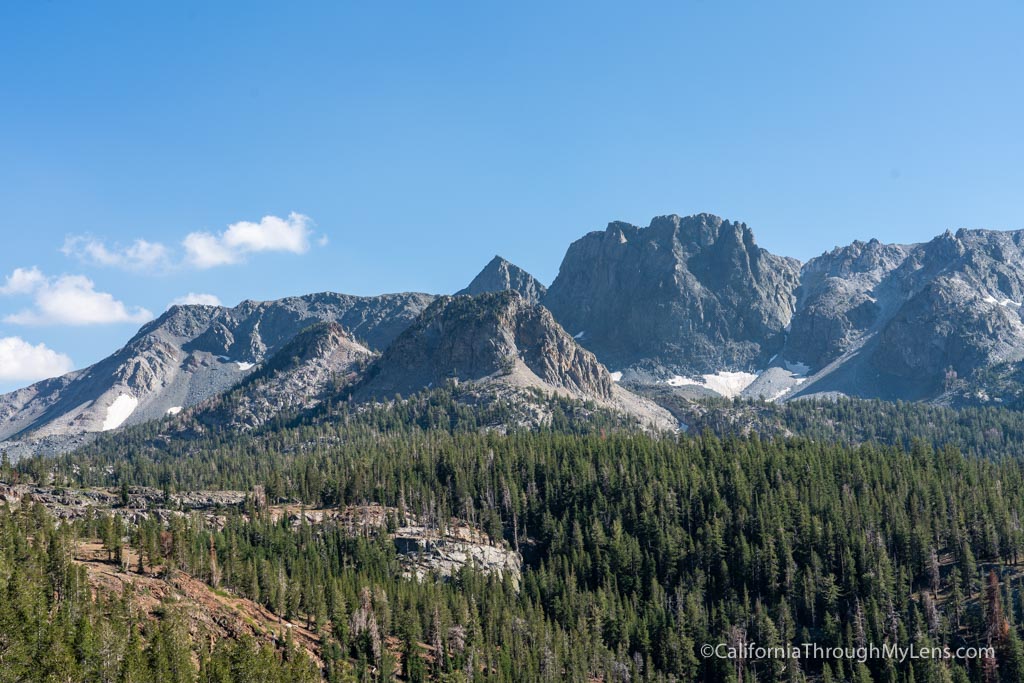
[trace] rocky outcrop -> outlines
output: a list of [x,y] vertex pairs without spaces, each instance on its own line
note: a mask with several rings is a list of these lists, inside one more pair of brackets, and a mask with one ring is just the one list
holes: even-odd
[[406,395],[452,382],[486,386],[493,393],[507,399],[510,394],[499,389],[536,390],[599,404],[637,417],[644,423],[660,429],[671,429],[676,427],[667,412],[617,386],[606,369],[593,354],[582,347],[563,330],[544,307],[530,304],[515,292],[507,291],[476,296],[441,297],[373,363],[355,394],[358,400],[391,398],[397,394]]
[[417,515],[407,510],[372,503],[330,508],[309,508],[303,505],[274,505],[267,510],[275,522],[285,521],[291,529],[299,529],[305,525],[335,526],[351,537],[386,537],[393,542],[403,576],[421,581],[432,575],[447,579],[455,575],[464,567],[470,567],[485,575],[494,574],[501,578],[508,577],[514,587],[519,587],[523,557],[503,539],[492,539],[478,527],[452,516],[439,525],[439,520]]
[[733,223],[705,213],[683,218],[674,215],[655,218],[647,229],[620,222],[611,223],[604,232],[593,232],[574,242],[566,253],[558,275],[542,302],[562,325],[612,369],[642,368],[655,379],[728,370],[747,371],[762,367],[781,349],[794,309],[799,270],[798,261],[774,255],[756,245],[752,232],[744,223]]
[[519,588],[523,558],[503,541],[493,541],[479,530],[464,524],[446,527],[444,531],[414,523],[399,527],[392,536],[405,577],[421,581],[432,575],[447,578],[454,576],[464,567],[470,567],[485,575],[495,574],[499,579],[507,577],[515,589]]
[[530,274],[499,256],[495,256],[467,287],[459,291],[455,295],[475,295],[492,292],[497,292],[510,290],[519,293],[525,301],[531,304],[539,303],[547,292],[546,287],[538,281]]
[[245,492],[225,490],[191,491],[173,493],[168,497],[158,488],[132,486],[123,491],[110,488],[85,488],[51,487],[0,482],[0,503],[15,508],[28,504],[41,504],[58,520],[65,521],[81,520],[105,512],[120,518],[127,523],[134,524],[153,516],[165,521],[172,517],[198,513],[210,523],[222,526],[224,508],[239,508],[246,498]]
[[528,303],[515,292],[508,291],[477,296],[441,297],[428,308],[417,322],[397,338],[370,370],[362,391],[383,397],[401,393],[408,394],[429,386],[441,386],[450,379],[464,381],[532,376],[533,383],[548,388],[556,388],[582,398],[611,398],[613,383],[607,371],[592,354],[581,347],[561,329],[546,309]]
[[[304,525],[337,527],[350,537],[386,537],[394,544],[403,576],[421,581],[430,576],[450,578],[466,566],[486,575],[495,574],[499,579],[507,577],[515,588],[519,587],[523,557],[503,539],[492,539],[478,527],[452,516],[441,524],[435,519],[428,521],[407,510],[372,503],[367,505],[326,508],[312,508],[298,504],[271,505],[265,511],[275,522],[286,521],[291,528],[298,529]],[[59,488],[29,485],[14,485],[0,482],[0,503],[13,509],[36,504],[43,506],[59,522],[73,522],[109,513],[131,527],[153,518],[165,523],[176,517],[198,517],[211,528],[223,529],[230,510],[241,512],[247,501],[254,505],[252,493],[228,490],[188,491],[165,495],[161,490],[148,487],[129,487],[122,491],[112,488]]]

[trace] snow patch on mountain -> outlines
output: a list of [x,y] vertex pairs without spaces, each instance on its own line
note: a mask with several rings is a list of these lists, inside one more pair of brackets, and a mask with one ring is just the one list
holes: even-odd
[[702,386],[723,396],[729,398],[737,396],[753,382],[757,379],[759,373],[722,371],[714,374],[703,374],[699,380],[679,375],[670,378],[666,383],[670,386],[676,387],[689,385]]
[[234,363],[240,371],[247,371],[255,367],[254,363],[242,361],[235,361],[229,357],[221,355],[217,357],[225,363]]
[[983,300],[987,303],[1000,305],[1006,307],[1020,308],[1022,306],[1022,302],[1018,302],[1008,298],[998,299],[990,295],[986,295]]
[[106,431],[115,429],[122,425],[131,415],[138,406],[139,402],[137,398],[128,394],[123,393],[118,395],[108,408],[101,430]]

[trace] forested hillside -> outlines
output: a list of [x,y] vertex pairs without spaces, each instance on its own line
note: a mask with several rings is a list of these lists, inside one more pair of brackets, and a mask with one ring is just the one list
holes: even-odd
[[[322,673],[328,680],[701,681],[1024,681],[1022,580],[1024,465],[1017,457],[979,457],[929,443],[847,446],[825,440],[699,435],[664,438],[618,431],[567,434],[548,430],[506,434],[465,429],[423,429],[407,414],[383,413],[274,428],[245,439],[162,440],[155,429],[141,428],[57,462],[52,476],[57,486],[150,484],[169,492],[208,487],[265,490],[268,505],[285,500],[325,509],[374,502],[443,524],[462,519],[522,553],[525,565],[519,587],[466,568],[450,580],[401,578],[393,545],[384,535],[352,534],[331,523],[289,525],[262,514],[256,502],[223,513],[220,525],[193,515],[125,530],[126,548],[140,548],[145,570],[169,566],[312,629],[321,636]],[[76,642],[79,621],[116,630],[144,654],[162,646],[158,633],[173,626],[173,617],[141,625],[110,605],[58,589],[75,570],[53,569],[58,539],[103,534],[81,521],[55,529],[39,512],[3,513],[2,594],[5,623],[19,624],[0,641],[0,658],[9,663],[60,650],[81,675],[74,680],[115,680],[130,659],[112,654],[101,664]],[[963,660],[719,659],[702,657],[700,645],[718,643],[884,645],[993,646],[994,656]],[[199,646],[185,680],[251,680],[215,660],[243,657],[237,643],[209,650]],[[49,477],[54,461],[31,461],[3,469],[2,479]],[[285,649],[244,650],[267,661],[270,672],[294,665]],[[149,653],[147,667],[162,660]]]
[[800,400],[783,403],[772,403],[756,400],[712,400],[701,402],[681,402],[676,409],[694,432],[708,430],[720,435],[740,435],[755,432],[764,437],[799,435],[803,438],[854,445],[872,442],[909,448],[915,440],[923,441],[938,449],[950,444],[968,455],[997,459],[1024,456],[1024,413],[1001,407],[965,407],[957,409],[936,405],[839,398],[825,401]]

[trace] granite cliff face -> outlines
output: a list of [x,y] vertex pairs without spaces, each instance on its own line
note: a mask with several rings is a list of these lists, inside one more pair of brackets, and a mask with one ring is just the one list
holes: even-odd
[[648,228],[613,222],[605,231],[588,234],[569,248],[557,278],[542,301],[579,342],[634,384],[670,386],[689,396],[738,395],[775,400],[830,393],[896,400],[942,400],[952,390],[985,398],[980,372],[1024,360],[1024,324],[1020,315],[1024,298],[1024,232],[960,230],[917,245],[884,244],[875,239],[834,249],[799,268],[795,260],[774,256],[756,246],[749,228],[710,215],[656,217]]
[[514,291],[520,294],[526,302],[533,304],[540,303],[547,291],[546,287],[524,270],[496,255],[473,280],[467,287],[459,291],[455,295],[475,295],[492,292],[509,291]]
[[593,232],[574,242],[568,249],[558,275],[542,302],[561,324],[608,366],[618,370],[636,367],[654,378],[762,368],[782,347],[793,312],[800,264],[793,259],[773,255],[757,246],[749,227],[706,214],[682,218],[674,215],[655,218],[647,229],[620,222],[611,223],[604,232]]
[[425,294],[398,294],[375,297],[361,297],[324,293],[267,302],[244,302],[233,308],[209,306],[175,306],[145,326],[121,349],[93,366],[0,397],[0,440],[68,436],[111,429],[171,415],[225,391],[247,376],[257,365],[281,349],[303,329],[317,322],[335,322],[351,336],[363,340],[369,348],[382,348],[410,324],[434,298]]

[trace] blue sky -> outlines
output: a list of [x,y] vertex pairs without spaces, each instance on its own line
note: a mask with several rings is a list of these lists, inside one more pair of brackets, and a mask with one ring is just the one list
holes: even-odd
[[366,294],[405,290],[448,292],[460,288],[497,252],[550,283],[570,241],[615,219],[646,224],[653,215],[707,211],[750,224],[763,247],[803,259],[860,237],[910,243],[957,227],[1024,228],[1024,56],[1021,2],[703,2],[662,3],[69,3],[2,3],[0,15],[0,391],[63,368],[91,363],[123,344],[144,319],[189,293],[211,295],[226,304],[324,290]]

